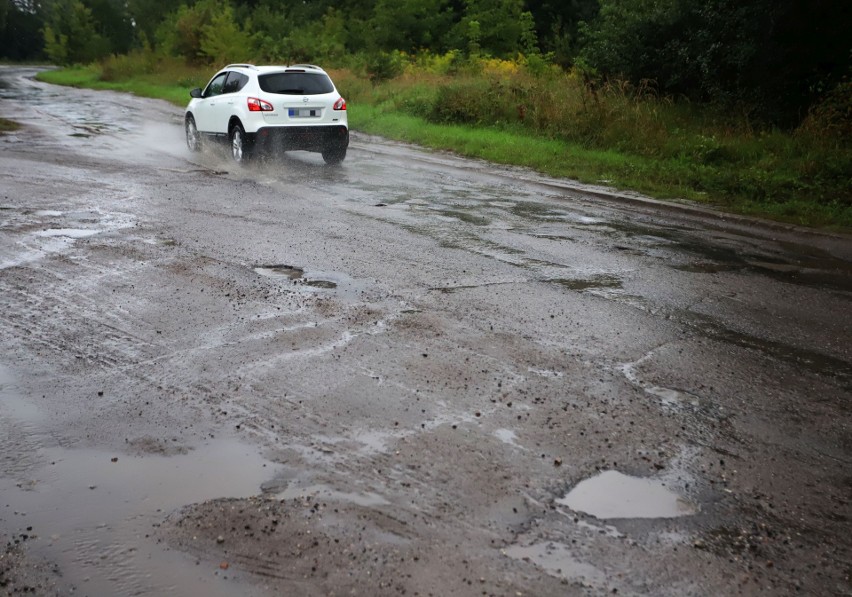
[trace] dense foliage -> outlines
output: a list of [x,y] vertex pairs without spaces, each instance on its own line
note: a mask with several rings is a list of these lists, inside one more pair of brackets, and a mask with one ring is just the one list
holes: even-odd
[[187,0],[177,5],[171,0],[0,0],[0,57],[13,60],[48,60],[60,64],[87,63],[140,48],[198,63],[217,64],[234,61],[317,62],[333,66],[351,66],[354,60],[364,62],[377,80],[400,73],[400,55],[431,54],[515,59],[520,55],[543,63],[579,68],[591,84],[618,79],[671,94],[737,109],[756,123],[795,126],[815,103],[837,88],[850,73],[850,4],[833,0],[327,0]]

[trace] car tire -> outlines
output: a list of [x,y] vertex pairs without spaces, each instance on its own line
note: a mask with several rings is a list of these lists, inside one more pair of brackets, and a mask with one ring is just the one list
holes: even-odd
[[247,163],[252,158],[252,147],[243,127],[238,121],[230,127],[229,135],[231,151],[231,155],[234,161],[239,164]]
[[193,115],[188,115],[185,120],[185,129],[187,146],[190,152],[199,152],[202,148],[201,136],[197,128]]
[[328,149],[322,151],[322,157],[326,164],[331,165],[336,165],[341,163],[346,157],[347,150],[344,146],[344,148],[340,148]]

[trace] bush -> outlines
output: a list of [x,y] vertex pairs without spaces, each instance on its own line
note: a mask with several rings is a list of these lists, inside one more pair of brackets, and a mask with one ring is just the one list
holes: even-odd
[[819,137],[822,143],[835,143],[848,146],[852,140],[852,82],[845,80],[839,84],[818,103],[812,107],[807,117],[797,133],[801,136]]
[[406,62],[405,56],[402,52],[378,52],[370,54],[365,57],[364,67],[370,80],[374,82],[379,82],[393,79],[399,76],[403,73]]

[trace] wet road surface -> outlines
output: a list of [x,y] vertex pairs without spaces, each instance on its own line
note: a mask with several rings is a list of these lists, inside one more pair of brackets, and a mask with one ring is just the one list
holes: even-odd
[[852,244],[848,238],[640,202],[609,200],[570,183],[355,134],[343,166],[327,168],[319,155],[298,152],[238,169],[215,147],[193,156],[184,148],[181,111],[161,102],[110,93],[57,88],[32,81],[33,69],[1,68],[0,114],[25,126],[0,138],[0,534],[7,546],[0,564],[0,588],[11,593],[102,595],[267,595],[278,594],[591,595],[850,594],[851,391],[852,387]]

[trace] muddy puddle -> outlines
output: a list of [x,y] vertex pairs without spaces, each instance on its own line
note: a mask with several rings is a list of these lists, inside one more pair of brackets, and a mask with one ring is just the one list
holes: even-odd
[[260,275],[270,277],[274,277],[287,278],[293,280],[300,279],[304,274],[304,269],[294,266],[280,264],[282,265],[264,265],[255,267],[254,271]]
[[63,228],[61,229],[49,229],[41,231],[35,233],[36,236],[45,237],[63,237],[75,239],[80,239],[89,237],[100,233],[103,231],[97,230]]
[[591,564],[583,562],[574,556],[570,548],[564,544],[553,542],[548,542],[524,546],[514,545],[503,550],[504,554],[511,558],[531,562],[549,574],[586,585],[599,587],[607,583],[607,576],[603,571]]
[[580,292],[584,291],[600,289],[622,289],[622,282],[619,278],[609,275],[591,276],[587,279],[573,278],[555,278],[548,281],[567,289]]
[[359,295],[367,290],[367,286],[343,274],[335,272],[311,271],[297,266],[280,264],[282,265],[261,265],[254,267],[253,271],[259,275],[269,278],[277,278],[290,281],[294,290],[299,289],[305,291],[338,290],[345,294]]
[[215,562],[200,562],[181,553],[170,551],[148,537],[168,513],[182,506],[219,497],[246,497],[260,494],[262,483],[276,473],[275,466],[262,458],[253,448],[227,436],[192,446],[175,455],[129,453],[91,448],[77,449],[62,447],[39,427],[44,416],[19,393],[7,371],[0,369],[0,426],[7,435],[13,430],[23,436],[16,442],[24,451],[21,466],[5,466],[0,481],[0,523],[6,535],[25,546],[32,556],[56,563],[64,586],[84,595],[155,595],[222,596],[251,593],[251,587],[236,587],[234,578],[226,579]]
[[672,518],[695,514],[697,507],[667,487],[660,481],[629,476],[614,470],[608,470],[577,484],[565,497],[557,499],[556,503],[567,507],[576,512],[580,512],[602,519],[643,518]]

